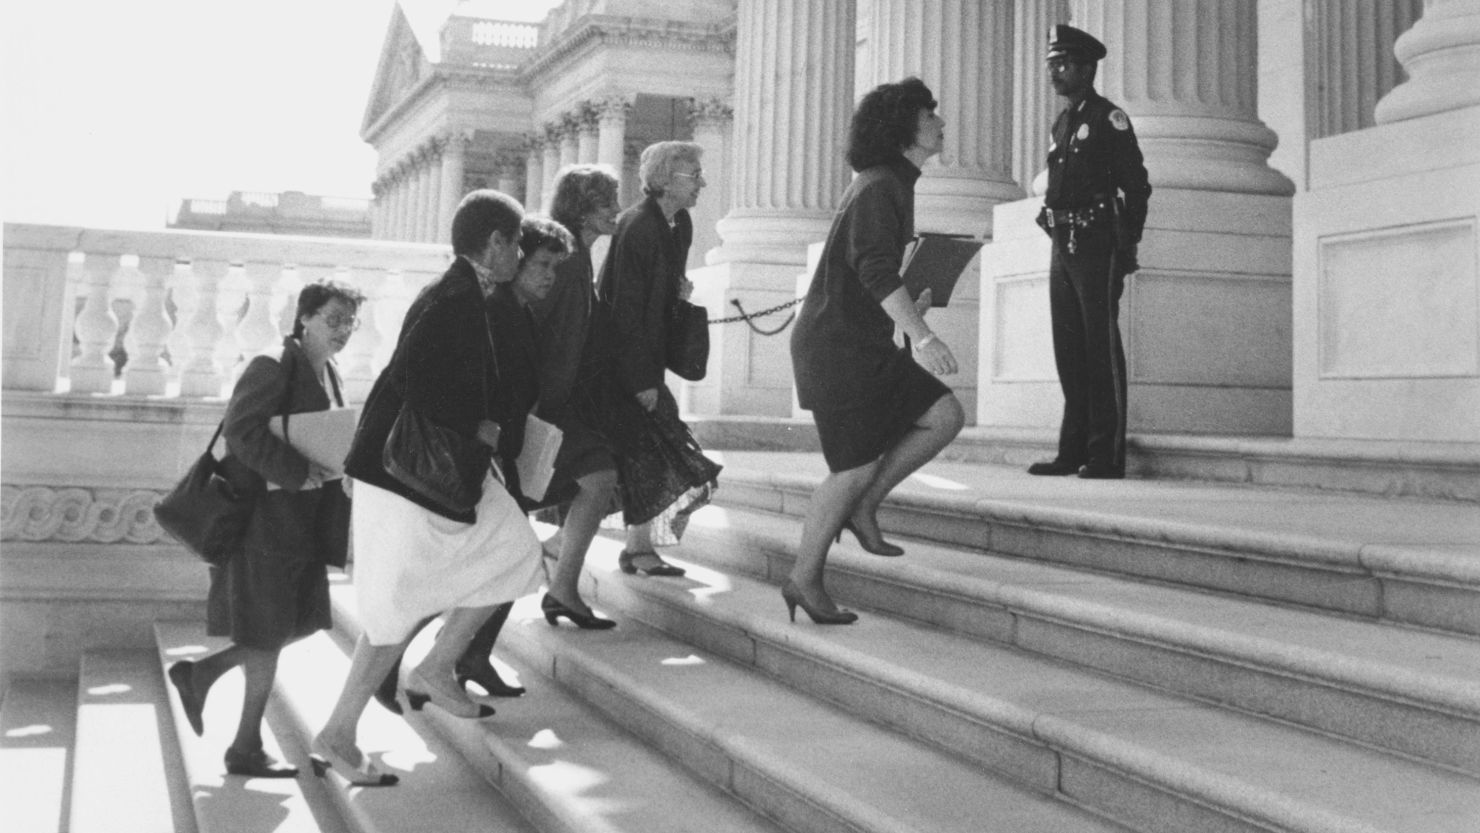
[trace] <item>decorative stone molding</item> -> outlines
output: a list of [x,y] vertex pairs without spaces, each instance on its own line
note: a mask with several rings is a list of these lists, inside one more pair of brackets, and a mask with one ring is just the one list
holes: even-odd
[[173,543],[174,539],[162,530],[154,519],[153,508],[164,493],[146,489],[96,489],[7,484],[0,488],[0,540],[35,542],[76,542],[148,544]]
[[1411,28],[1397,39],[1394,49],[1395,56],[1409,75],[1409,79],[1393,88],[1375,107],[1374,118],[1377,124],[1386,124],[1480,105],[1480,87],[1474,83],[1476,66],[1480,66],[1480,0],[1426,0],[1423,15]]
[[733,107],[727,99],[716,98],[696,99],[690,103],[688,116],[691,125],[696,127],[704,125],[719,126],[727,125],[733,121],[734,112]]
[[634,105],[634,97],[626,94],[612,95],[588,102],[601,123],[609,125],[614,124],[624,124],[631,115]]
[[737,28],[733,25],[707,26],[686,23],[668,22],[660,26],[634,18],[593,14],[585,16],[580,24],[565,31],[557,41],[520,71],[521,79],[527,84],[532,77],[557,74],[563,64],[584,52],[600,48],[622,48],[656,52],[705,52],[734,54]]

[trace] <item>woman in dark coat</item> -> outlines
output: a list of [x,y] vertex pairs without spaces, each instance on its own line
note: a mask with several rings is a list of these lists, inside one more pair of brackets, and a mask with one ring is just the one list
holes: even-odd
[[[878,86],[862,99],[850,125],[849,163],[858,174],[845,193],[791,336],[791,347],[799,404],[813,413],[830,473],[813,495],[805,518],[797,560],[782,593],[793,620],[798,605],[818,624],[849,624],[857,614],[837,608],[822,586],[828,546],[843,528],[850,530],[865,549],[878,555],[900,555],[904,551],[882,539],[875,513],[890,491],[952,441],[964,423],[963,407],[947,387],[930,374],[955,374],[958,365],[949,347],[925,325],[922,315],[931,302],[927,293],[912,301],[899,276],[903,253],[913,234],[914,185],[926,160],[942,150],[944,124],[930,90],[917,78]],[[899,349],[892,339],[896,328],[904,332],[911,346]]]
[[200,660],[176,662],[168,672],[192,729],[201,735],[203,705],[213,683],[229,669],[241,664],[246,681],[240,725],[224,757],[228,774],[262,777],[293,777],[297,768],[281,765],[262,750],[261,724],[275,676],[279,653],[286,644],[331,626],[326,564],[335,556],[323,550],[322,524],[330,522],[330,501],[343,499],[338,478],[269,432],[269,421],[276,415],[324,411],[343,404],[340,380],[330,358],[344,347],[357,325],[356,312],[364,297],[349,286],[329,282],[306,285],[299,295],[294,330],[277,352],[252,358],[237,381],[224,418],[223,430],[229,454],[224,464],[240,486],[258,493],[243,549],[218,568],[212,568],[208,608],[208,634],[231,637],[231,645]]
[[[685,571],[664,561],[655,551],[654,519],[664,520],[672,529],[666,543],[673,543],[686,524],[688,515],[708,502],[720,468],[704,456],[680,417],[677,404],[665,383],[668,311],[674,298],[688,299],[693,287],[685,273],[693,231],[688,209],[694,206],[705,182],[700,164],[701,147],[691,142],[668,141],[646,147],[640,159],[639,172],[647,199],[620,214],[597,289],[614,325],[618,381],[649,414],[652,431],[637,431],[620,452],[622,488],[627,525],[626,544],[618,560],[622,571],[657,576],[682,576]],[[641,506],[634,520],[632,506]]]

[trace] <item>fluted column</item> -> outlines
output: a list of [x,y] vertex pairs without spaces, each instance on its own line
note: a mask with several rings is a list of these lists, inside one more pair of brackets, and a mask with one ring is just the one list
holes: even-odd
[[525,206],[527,210],[545,210],[546,197],[543,188],[543,176],[542,139],[537,136],[528,137],[523,145],[525,173]]
[[519,199],[518,161],[512,153],[502,152],[497,155],[495,166],[495,178],[497,190]]
[[553,194],[553,186],[555,178],[561,166],[560,155],[561,134],[559,125],[554,123],[544,125],[545,139],[542,155],[543,160],[542,169],[542,194],[546,195],[544,202],[548,206],[549,196]]
[[84,262],[88,290],[86,300],[74,323],[74,332],[79,342],[80,352],[70,363],[71,391],[81,393],[110,393],[114,375],[114,365],[110,355],[119,327],[118,319],[111,309],[112,282],[120,267],[120,256],[88,253]]
[[420,240],[424,242],[433,242],[437,240],[442,206],[441,192],[445,151],[448,140],[444,137],[436,137],[429,142],[427,150],[426,179],[426,190]]
[[409,229],[412,203],[413,167],[409,158],[398,163],[396,170],[396,205],[395,234],[394,239],[402,241],[409,240]]
[[421,223],[425,213],[425,157],[423,148],[419,148],[411,155],[409,173],[410,186],[405,241],[421,242]]
[[943,152],[926,164],[916,187],[916,228],[920,230],[989,236],[993,204],[1022,197],[1025,192],[1013,181],[1011,81],[1013,70],[1013,8],[1007,3],[981,3],[974,0],[868,0],[872,6],[871,68],[864,75],[877,84],[917,75],[934,91],[946,122]]
[[1378,124],[1386,124],[1480,105],[1480,84],[1475,83],[1480,76],[1480,0],[1425,0],[1423,16],[1397,40],[1394,51],[1410,78],[1393,89],[1376,105],[1375,119]]
[[433,239],[438,241],[449,238],[452,219],[464,194],[464,182],[467,150],[471,137],[462,133],[453,133],[447,137],[442,164],[436,227]]
[[690,263],[696,266],[705,263],[705,255],[721,243],[716,226],[729,202],[730,192],[730,140],[733,124],[733,111],[728,102],[722,99],[707,99],[692,103],[689,115],[694,140],[703,150],[702,163],[707,186],[699,204],[691,212],[694,224],[694,237],[690,252]]
[[580,122],[576,113],[566,113],[560,121],[559,166],[563,167],[577,163],[579,159],[579,142]]
[[598,143],[596,160],[599,164],[608,165],[617,176],[619,183],[618,193],[621,194],[621,182],[625,176],[624,167],[624,148],[627,122],[633,105],[630,99],[624,96],[615,96],[595,103],[598,119]]
[[583,103],[578,113],[578,162],[585,164],[593,164],[597,162],[599,157],[599,144],[601,116],[596,103],[587,101]]
[[1069,20],[1069,0],[1016,0],[1014,10],[1012,93],[1012,171],[1017,184],[1028,194],[1042,194],[1046,186],[1046,161],[1052,122],[1063,102],[1052,91],[1046,70],[1047,34],[1051,26]]
[[819,0],[802,4],[781,0],[740,0],[738,8],[734,111],[736,130],[731,205],[718,230],[724,241],[718,256],[724,260],[803,265],[808,244],[825,238],[837,201],[850,178],[840,148],[845,145],[852,104],[855,10],[853,0]]

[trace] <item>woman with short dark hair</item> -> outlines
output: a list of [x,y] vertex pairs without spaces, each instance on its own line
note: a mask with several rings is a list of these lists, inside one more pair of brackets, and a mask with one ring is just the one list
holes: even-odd
[[[875,514],[889,492],[952,441],[964,423],[964,411],[950,389],[930,374],[955,374],[958,365],[949,347],[927,327],[922,317],[930,302],[928,292],[913,300],[899,278],[903,252],[913,236],[914,186],[925,160],[942,150],[944,123],[930,89],[917,78],[880,85],[863,97],[852,119],[847,157],[857,174],[845,193],[791,335],[791,349],[799,405],[812,411],[830,473],[811,498],[804,522],[797,558],[781,593],[793,619],[798,605],[818,624],[850,624],[857,614],[837,607],[823,588],[823,574],[829,545],[847,528],[865,550],[878,555],[900,555],[904,551],[882,539]],[[898,348],[893,339],[896,327],[904,332],[911,347]]]

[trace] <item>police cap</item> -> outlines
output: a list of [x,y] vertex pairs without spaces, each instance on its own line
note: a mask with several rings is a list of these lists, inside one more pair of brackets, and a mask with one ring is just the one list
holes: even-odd
[[1047,60],[1063,57],[1075,62],[1086,63],[1098,61],[1106,56],[1107,50],[1104,44],[1088,33],[1074,27],[1062,24],[1050,27]]

